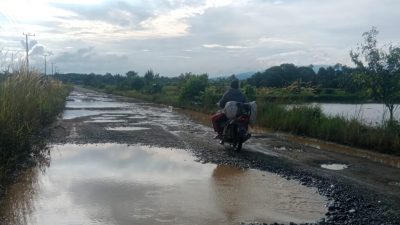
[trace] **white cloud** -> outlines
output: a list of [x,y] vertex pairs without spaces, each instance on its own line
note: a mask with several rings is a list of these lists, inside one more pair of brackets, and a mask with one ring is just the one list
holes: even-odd
[[[23,31],[37,34],[32,40],[38,40],[40,44],[35,51],[40,51],[39,46],[47,46],[41,50],[54,52],[52,59],[57,60],[63,71],[117,72],[122,73],[126,70],[133,69],[143,73],[149,68],[166,75],[177,75],[183,72],[206,72],[214,74],[262,70],[266,67],[286,62],[304,65],[311,64],[349,63],[349,50],[362,40],[361,34],[376,25],[381,32],[378,37],[381,43],[400,43],[400,31],[397,27],[397,21],[400,21],[400,1],[394,0],[306,0],[149,0],[145,1],[127,0],[120,1],[102,0],[56,0],[31,1],[21,0],[0,1],[0,48],[21,49],[20,40],[24,40]],[[37,63],[42,64],[42,58]]]
[[29,51],[29,55],[44,55],[45,53],[45,49],[43,45],[38,44],[34,46],[33,46],[31,50]]
[[277,38],[265,37],[263,37],[259,39],[259,42],[263,44],[279,44],[296,45],[300,45],[304,44],[304,42],[296,40],[292,40]]
[[247,48],[246,46],[232,45],[228,45],[212,44],[203,44],[203,47],[208,48],[217,48],[232,49],[243,49]]

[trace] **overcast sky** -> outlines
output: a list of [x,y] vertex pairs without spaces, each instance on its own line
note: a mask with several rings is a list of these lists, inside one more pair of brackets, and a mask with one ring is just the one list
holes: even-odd
[[61,72],[125,73],[129,70],[135,70],[142,74],[148,69],[152,69],[164,76],[176,76],[183,72],[206,73],[212,76],[263,70],[273,65],[284,63],[293,63],[299,65],[341,63],[351,65],[348,52],[362,41],[362,33],[376,26],[380,32],[379,39],[382,43],[400,43],[400,0],[209,0],[130,0],[122,1],[98,0],[0,0],[0,49],[2,49],[2,62],[11,57],[11,50],[21,50],[18,54],[22,55],[24,50],[24,32],[35,33],[30,46],[31,62],[39,69],[44,69],[42,54],[47,53],[49,62],[55,62]]

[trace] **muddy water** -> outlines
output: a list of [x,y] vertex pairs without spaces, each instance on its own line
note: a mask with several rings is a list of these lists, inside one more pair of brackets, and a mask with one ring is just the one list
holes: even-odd
[[[111,224],[237,224],[243,222],[285,223],[294,222],[298,223],[315,222],[324,217],[326,210],[326,199],[316,193],[316,189],[305,187],[294,181],[288,181],[274,174],[255,170],[245,170],[220,165],[199,163],[186,149],[166,148],[149,146],[138,143],[133,145],[109,143],[80,145],[68,143],[61,145],[55,145],[51,147],[49,160],[46,167],[34,168],[25,172],[9,190],[4,201],[0,203],[0,224],[10,225],[90,224],[102,225]],[[199,126],[199,129],[209,129],[199,125],[187,124],[182,116],[167,108],[158,108],[142,103],[123,102],[99,94],[74,92],[70,97],[63,120],[73,120],[77,118],[86,126],[94,125],[101,126],[108,132],[144,132],[157,126],[162,128],[159,132],[169,132],[179,136],[179,128],[183,126]],[[79,128],[73,127],[70,136],[79,136]],[[153,125],[148,127],[135,126],[135,121],[145,125]],[[159,142],[164,140],[154,140],[154,145],[161,146]]]
[[288,181],[270,173],[253,170],[243,170],[231,167],[197,163],[194,157],[184,150],[153,147],[139,145],[131,146],[120,144],[83,145],[68,144],[54,146],[51,152],[51,165],[45,172],[40,172],[36,169],[27,172],[20,182],[15,185],[1,209],[1,213],[7,216],[8,224],[128,224],[229,224],[250,221],[273,222],[315,222],[325,214],[325,199],[315,193],[314,189],[307,188],[293,181]]

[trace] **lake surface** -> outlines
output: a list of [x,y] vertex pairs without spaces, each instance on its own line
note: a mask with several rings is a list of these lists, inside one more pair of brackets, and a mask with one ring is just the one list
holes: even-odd
[[[350,119],[355,118],[366,124],[376,125],[383,124],[381,123],[389,118],[389,112],[386,107],[382,104],[373,103],[367,104],[353,104],[331,103],[311,103],[310,105],[319,105],[324,113],[331,116],[343,116]],[[400,119],[400,111],[396,111],[395,116],[396,119]]]

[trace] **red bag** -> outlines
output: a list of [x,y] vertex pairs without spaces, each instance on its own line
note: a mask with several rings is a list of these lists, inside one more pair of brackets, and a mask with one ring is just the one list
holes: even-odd
[[213,126],[215,132],[222,133],[222,131],[223,127],[221,125],[223,122],[227,120],[227,118],[225,114],[223,113],[218,113],[214,114],[211,118]]

